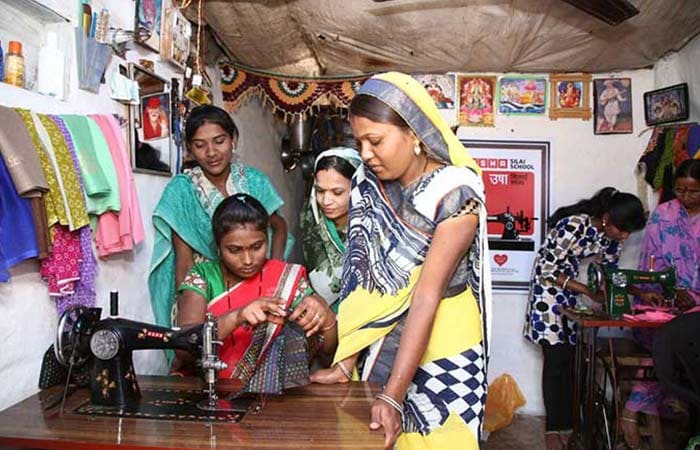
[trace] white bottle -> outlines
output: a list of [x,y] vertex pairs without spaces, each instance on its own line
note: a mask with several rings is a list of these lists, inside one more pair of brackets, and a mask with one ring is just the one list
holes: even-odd
[[46,32],[46,44],[39,50],[37,82],[37,89],[39,93],[50,96],[55,97],[60,100],[63,100],[64,94],[64,69],[65,61],[64,54],[58,48],[58,35],[54,32]]

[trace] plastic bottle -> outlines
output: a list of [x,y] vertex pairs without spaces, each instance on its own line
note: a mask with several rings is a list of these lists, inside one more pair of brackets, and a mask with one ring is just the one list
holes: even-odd
[[22,44],[18,41],[10,41],[9,44],[8,52],[4,60],[5,69],[3,82],[19,87],[24,88],[25,84],[25,67],[24,58],[22,55]]
[[58,48],[58,38],[56,32],[46,32],[46,44],[40,49],[38,62],[37,89],[39,93],[61,99],[63,98],[64,84],[64,71],[65,59],[63,54]]
[[3,79],[4,74],[3,65],[3,54],[2,43],[0,40],[0,79]]

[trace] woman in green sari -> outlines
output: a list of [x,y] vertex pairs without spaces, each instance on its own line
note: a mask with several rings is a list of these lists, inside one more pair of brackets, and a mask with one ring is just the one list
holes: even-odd
[[351,179],[361,162],[358,152],[350,148],[337,147],[321,152],[315,160],[314,175],[314,182],[309,199],[302,212],[301,221],[303,240],[304,261],[309,273],[310,282],[316,293],[322,296],[336,313],[338,308],[337,301],[339,296],[347,227],[351,185]]
[[238,129],[228,113],[222,109],[211,105],[196,107],[188,117],[185,129],[185,140],[197,165],[175,176],[167,185],[153,214],[153,223],[156,231],[148,281],[151,301],[156,321],[159,325],[171,326],[176,290],[194,264],[205,261],[219,261],[211,228],[211,219],[216,208],[225,198],[238,193],[247,193],[259,201],[265,208],[270,217],[269,222],[271,231],[270,256],[281,260],[293,243],[287,232],[287,224],[278,212],[284,203],[267,176],[256,168],[242,164],[233,158],[238,136]]

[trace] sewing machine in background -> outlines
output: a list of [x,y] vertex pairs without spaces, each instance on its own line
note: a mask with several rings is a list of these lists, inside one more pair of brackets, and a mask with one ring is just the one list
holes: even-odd
[[110,298],[110,312],[112,317],[101,319],[101,308],[74,307],[65,311],[59,320],[54,348],[57,360],[70,369],[88,364],[89,374],[90,404],[122,411],[138,407],[142,395],[138,385],[132,359],[132,351],[144,349],[178,349],[185,350],[199,357],[198,364],[202,369],[207,386],[205,395],[200,392],[201,401],[194,401],[199,409],[215,411],[226,410],[226,401],[218,399],[215,389],[217,372],[226,368],[226,364],[219,359],[216,321],[211,314],[207,314],[205,323],[184,329],[163,327],[115,317],[118,309],[116,292],[112,292]]
[[521,250],[532,251],[536,248],[533,239],[521,238],[520,233],[529,232],[532,228],[532,222],[538,218],[525,216],[523,210],[516,214],[514,214],[510,211],[510,207],[506,207],[506,211],[498,214],[488,216],[486,221],[499,223],[503,224],[503,231],[500,239],[496,238],[489,238],[489,246],[491,250]]
[[[601,264],[591,263],[588,268],[588,286],[594,293],[603,292],[605,297],[604,302],[605,311],[612,317],[618,317],[632,312],[631,304],[627,290],[628,286],[644,284],[654,284],[661,285],[664,297],[672,303],[675,297],[676,275],[673,266],[661,271],[644,271],[614,268]],[[649,267],[653,268],[653,261]]]

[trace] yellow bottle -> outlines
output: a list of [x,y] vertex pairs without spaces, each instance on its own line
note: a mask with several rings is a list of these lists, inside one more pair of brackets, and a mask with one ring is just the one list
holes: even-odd
[[18,87],[25,88],[25,67],[24,58],[22,55],[22,44],[18,41],[9,41],[9,51],[5,58],[5,64],[4,82]]

